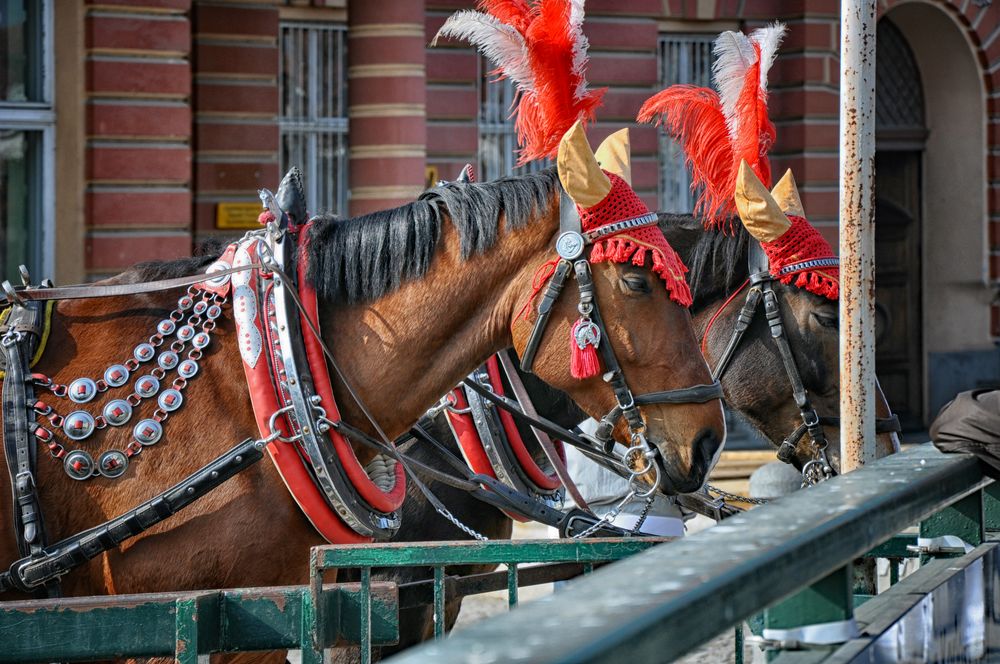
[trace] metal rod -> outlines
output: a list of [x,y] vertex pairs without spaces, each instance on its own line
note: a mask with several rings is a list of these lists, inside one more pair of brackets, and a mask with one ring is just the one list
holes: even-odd
[[840,211],[840,360],[841,472],[851,471],[875,458],[874,391],[875,377],[874,306],[874,262],[875,44],[876,0],[841,0]]
[[509,607],[515,607],[518,602],[518,568],[516,563],[509,563],[507,572],[508,578],[508,603]]
[[436,566],[433,568],[434,576],[434,635],[436,639],[443,637],[445,629],[445,599],[444,576],[444,566]]

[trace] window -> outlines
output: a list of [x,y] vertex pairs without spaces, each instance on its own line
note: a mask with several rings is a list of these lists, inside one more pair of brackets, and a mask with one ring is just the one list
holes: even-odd
[[[478,149],[480,162],[477,177],[480,181],[487,182],[504,176],[534,172],[548,167],[551,161],[547,159],[530,162],[519,168],[514,167],[517,161],[517,137],[511,112],[515,98],[515,87],[509,79],[495,80],[490,63],[484,59],[480,59],[479,96],[480,100]],[[448,180],[457,174],[442,174]]]
[[[659,79],[661,89],[676,84],[689,84],[711,88],[713,34],[663,34],[659,40]],[[659,191],[660,210],[666,212],[686,213],[692,211],[696,197],[691,191],[691,177],[686,167],[683,152],[676,143],[661,131],[659,135],[660,168]]]
[[37,280],[52,274],[54,222],[54,139],[52,9],[51,0],[0,0],[0,277],[17,282],[18,265],[25,264]]
[[347,212],[348,140],[346,54],[346,26],[339,24],[287,23],[281,25],[280,106],[280,163],[283,172],[295,165],[302,171],[309,210],[313,212],[332,212],[344,216]]

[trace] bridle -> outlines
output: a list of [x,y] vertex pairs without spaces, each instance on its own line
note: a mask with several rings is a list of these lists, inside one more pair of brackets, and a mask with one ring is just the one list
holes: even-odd
[[[773,285],[780,277],[817,268],[839,266],[839,259],[835,257],[812,259],[784,266],[776,275],[771,273],[768,258],[757,241],[751,241],[748,250],[749,279],[733,295],[746,286],[750,286],[728,342],[712,374],[714,380],[718,381],[722,378],[753,319],[758,308],[762,304],[768,326],[791,386],[791,391],[802,421],[782,442],[777,451],[777,458],[782,462],[792,464],[798,444],[804,435],[808,434],[813,456],[801,469],[803,486],[816,484],[836,474],[826,454],[829,443],[823,426],[837,426],[841,419],[836,416],[820,416],[810,401],[783,325],[781,313],[781,300]],[[898,416],[876,419],[876,433],[899,432],[900,428]],[[704,343],[717,316],[733,300],[730,296],[711,319],[703,337]]]
[[560,202],[560,231],[555,244],[559,258],[538,306],[537,316],[521,357],[521,368],[530,373],[554,306],[570,274],[575,275],[579,293],[578,311],[586,325],[596,331],[596,339],[605,341],[596,345],[605,369],[603,380],[613,389],[616,405],[601,420],[595,436],[604,446],[606,454],[610,454],[615,444],[611,434],[619,419],[624,418],[629,428],[630,445],[621,456],[621,463],[631,473],[630,484],[635,484],[644,475],[653,471],[655,479],[646,491],[635,494],[642,498],[651,495],[660,484],[660,466],[653,461],[658,451],[645,438],[646,424],[639,407],[643,405],[664,404],[703,403],[723,397],[721,385],[717,378],[711,383],[640,395],[633,395],[611,346],[595,295],[590,263],[586,255],[586,247],[597,239],[629,229],[658,223],[656,214],[649,214],[607,225],[584,234],[577,206],[566,192],[562,190]]

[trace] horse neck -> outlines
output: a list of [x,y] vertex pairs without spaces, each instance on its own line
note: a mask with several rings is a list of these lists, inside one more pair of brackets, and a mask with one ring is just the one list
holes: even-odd
[[[502,221],[496,244],[485,253],[462,260],[458,235],[450,221],[443,221],[434,261],[424,278],[404,283],[399,289],[373,302],[334,308],[329,305],[323,309],[324,337],[352,386],[389,437],[404,433],[425,411],[493,353],[512,344],[509,327],[519,306],[529,297],[534,270],[553,257],[552,242],[558,227],[558,215],[551,209],[544,216],[512,231]],[[368,422],[341,382],[335,381],[335,395],[345,420],[369,429]]]

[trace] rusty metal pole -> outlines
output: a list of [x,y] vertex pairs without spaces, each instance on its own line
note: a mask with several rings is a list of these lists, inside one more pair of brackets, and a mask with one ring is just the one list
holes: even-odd
[[841,464],[842,472],[848,472],[875,458],[875,436],[874,245],[875,77],[875,42],[876,0],[841,0],[840,176],[840,366]]

